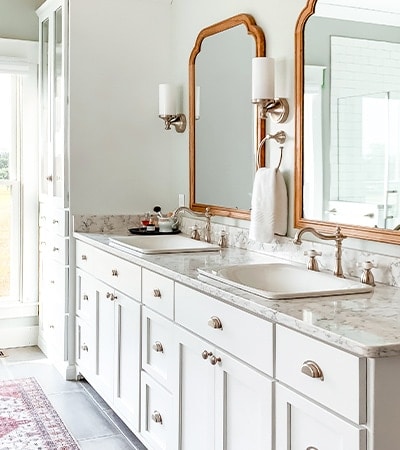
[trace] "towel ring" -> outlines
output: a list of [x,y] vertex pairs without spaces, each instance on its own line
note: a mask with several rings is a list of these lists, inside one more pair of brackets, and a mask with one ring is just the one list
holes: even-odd
[[257,149],[256,160],[256,169],[258,170],[260,167],[260,151],[262,146],[267,140],[274,139],[277,143],[281,144],[279,148],[280,148],[280,156],[278,164],[276,168],[277,171],[280,167],[282,161],[283,153],[283,144],[285,143],[286,139],[286,133],[282,130],[272,135],[271,134],[267,134],[260,142]]

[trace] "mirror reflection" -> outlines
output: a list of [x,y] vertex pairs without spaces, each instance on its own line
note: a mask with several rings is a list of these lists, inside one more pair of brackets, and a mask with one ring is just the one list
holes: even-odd
[[300,150],[302,149],[302,195],[301,216],[303,220],[338,223],[373,228],[396,230],[400,224],[400,9],[397,1],[361,0],[316,0],[308,2],[316,8],[304,25],[304,58],[302,62],[302,119]]
[[189,64],[190,76],[189,84],[190,112],[189,116],[191,176],[190,183],[191,209],[200,211],[211,205],[212,214],[248,218],[251,201],[251,194],[255,170],[255,151],[256,141],[264,131],[264,127],[254,113],[254,107],[251,102],[251,61],[254,56],[264,56],[265,50],[264,35],[251,16],[242,14],[206,28],[200,32],[191,55]]

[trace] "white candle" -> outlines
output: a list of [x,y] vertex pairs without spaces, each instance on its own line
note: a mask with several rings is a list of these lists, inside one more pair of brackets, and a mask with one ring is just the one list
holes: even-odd
[[272,58],[262,57],[256,57],[252,59],[252,100],[254,101],[260,99],[274,99],[274,61]]
[[172,115],[176,115],[176,86],[169,84],[159,84],[159,115],[161,116]]

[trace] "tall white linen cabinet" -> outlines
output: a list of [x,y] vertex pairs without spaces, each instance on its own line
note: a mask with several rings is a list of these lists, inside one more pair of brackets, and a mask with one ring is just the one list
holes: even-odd
[[[39,22],[39,131],[40,172],[39,217],[40,230],[39,319],[39,346],[65,377],[75,377],[74,322],[75,299],[74,252],[72,217],[76,214],[92,215],[133,214],[139,200],[137,184],[144,171],[137,161],[139,157],[143,166],[143,148],[146,144],[159,149],[160,143],[153,140],[165,138],[165,133],[160,125],[157,108],[158,84],[169,70],[168,40],[156,38],[168,34],[170,7],[169,0],[144,3],[138,0],[119,0],[115,3],[104,0],[47,0],[37,10]],[[153,70],[148,74],[149,60]],[[155,123],[159,134],[153,131]]]

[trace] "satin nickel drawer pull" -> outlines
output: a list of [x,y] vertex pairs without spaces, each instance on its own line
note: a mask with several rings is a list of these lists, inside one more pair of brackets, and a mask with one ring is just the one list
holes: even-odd
[[118,277],[118,270],[114,269],[113,269],[112,269],[111,273],[112,271],[112,276]]
[[82,351],[88,352],[88,346],[85,344],[84,343],[81,347]]
[[312,378],[317,378],[323,381],[324,379],[323,373],[321,369],[318,365],[318,364],[313,361],[309,360],[308,360],[303,363],[301,370],[302,373]]
[[213,328],[216,329],[221,329],[222,331],[222,324],[221,320],[217,317],[216,316],[212,316],[208,321],[208,325]]
[[53,252],[59,251],[59,248],[55,247],[53,247]]
[[88,295],[84,294],[83,296],[83,300],[88,301],[89,299]]
[[309,447],[308,446],[306,450],[318,450],[316,447],[310,446]]
[[81,255],[81,260],[87,260],[87,256],[85,255]]
[[158,423],[162,424],[162,417],[159,411],[154,411],[151,417],[154,422],[157,423]]
[[161,298],[161,293],[160,289],[156,288],[157,289],[153,289],[153,296],[157,298]]
[[156,341],[153,345],[152,347],[154,351],[163,353],[163,347],[161,343],[162,342]]
[[221,358],[219,357],[214,356],[216,355],[212,355],[210,358],[210,362],[212,365],[216,365],[216,364],[221,362]]

